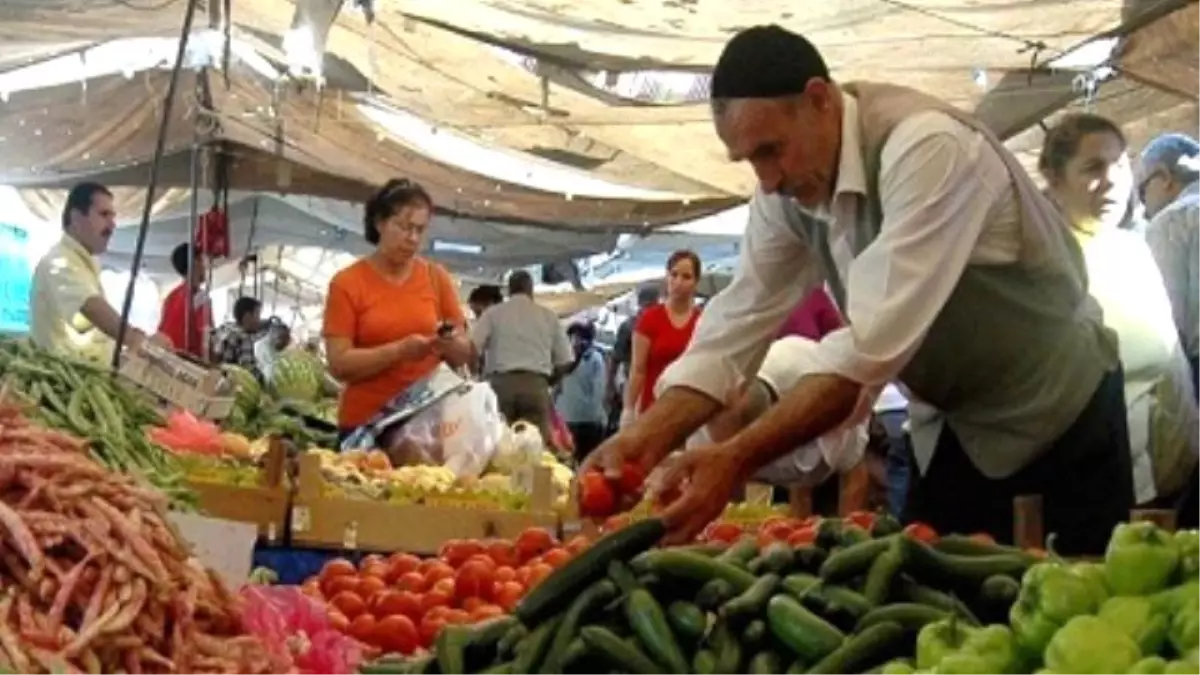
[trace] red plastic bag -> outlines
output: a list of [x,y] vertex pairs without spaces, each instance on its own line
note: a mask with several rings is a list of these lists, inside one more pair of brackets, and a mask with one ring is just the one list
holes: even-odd
[[188,411],[176,410],[167,415],[166,426],[151,429],[148,433],[149,440],[176,452],[215,455],[221,455],[223,451],[219,428],[210,422],[196,417]]
[[356,641],[333,628],[328,619],[325,608],[293,586],[263,586],[250,584],[243,587],[239,593],[243,601],[243,624],[248,632],[262,640],[271,654],[277,672],[285,672],[293,667],[300,673],[354,674],[362,660],[362,649]]

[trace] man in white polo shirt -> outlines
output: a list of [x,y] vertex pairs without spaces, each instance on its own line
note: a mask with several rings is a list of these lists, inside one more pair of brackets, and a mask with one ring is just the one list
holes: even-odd
[[[104,362],[110,360],[122,315],[105,300],[100,278],[100,267],[95,257],[105,252],[116,226],[112,193],[99,183],[79,183],[69,192],[62,216],[63,236],[38,263],[34,271],[31,289],[31,339],[40,347],[66,355],[78,356]],[[148,337],[139,328],[127,327],[125,344],[136,347]],[[156,335],[156,342],[169,346],[169,340]]]

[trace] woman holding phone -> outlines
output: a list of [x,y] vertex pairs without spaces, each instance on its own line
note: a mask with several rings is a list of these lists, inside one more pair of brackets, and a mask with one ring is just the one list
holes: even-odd
[[346,385],[339,403],[338,424],[342,436],[369,421],[389,400],[432,372],[443,360],[456,369],[469,361],[471,351],[465,332],[465,318],[451,277],[444,268],[419,256],[432,215],[432,199],[420,185],[405,179],[391,180],[366,203],[364,213],[365,239],[376,247],[374,252],[337,273],[330,282],[326,302],[323,331],[330,373]]

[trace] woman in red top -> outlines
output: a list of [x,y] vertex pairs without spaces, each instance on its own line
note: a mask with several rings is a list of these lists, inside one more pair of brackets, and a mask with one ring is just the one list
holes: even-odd
[[667,263],[667,296],[664,303],[650,307],[642,313],[634,330],[630,374],[624,397],[624,409],[621,417],[622,427],[632,421],[636,414],[645,410],[655,401],[654,389],[659,377],[672,362],[681,355],[690,342],[700,311],[695,304],[695,293],[701,270],[701,261],[693,251],[681,250],[672,254]]
[[[207,338],[212,327],[211,307],[206,296],[199,291],[206,275],[204,259],[194,247],[187,243],[181,243],[173,251],[171,257],[173,267],[183,279],[182,283],[171,291],[164,300],[158,332],[168,337],[176,350],[186,353],[205,361],[209,360]],[[186,318],[191,307],[190,337],[185,336],[188,330]],[[190,278],[188,267],[190,257],[191,261]]]

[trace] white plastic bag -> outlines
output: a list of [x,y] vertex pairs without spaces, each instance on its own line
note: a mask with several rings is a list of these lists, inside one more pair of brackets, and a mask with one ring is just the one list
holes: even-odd
[[447,467],[459,478],[477,477],[482,474],[494,455],[505,428],[494,391],[485,383],[472,383],[465,391],[450,394],[434,405],[422,411],[403,425],[398,432],[399,442],[419,446],[430,463]]

